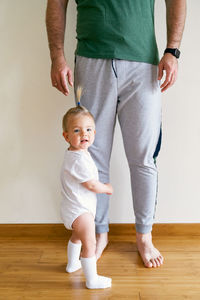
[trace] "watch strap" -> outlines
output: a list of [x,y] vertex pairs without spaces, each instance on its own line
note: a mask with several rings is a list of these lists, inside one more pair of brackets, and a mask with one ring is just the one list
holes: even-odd
[[164,52],[164,55],[166,53],[170,53],[178,59],[180,56],[180,50],[177,48],[166,48]]

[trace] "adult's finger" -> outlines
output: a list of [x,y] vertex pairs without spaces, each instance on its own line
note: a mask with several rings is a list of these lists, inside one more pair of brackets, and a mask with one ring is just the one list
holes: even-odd
[[67,83],[66,76],[66,72],[61,72],[60,77],[60,79],[63,91],[64,91],[64,95],[66,95],[66,97],[69,93],[69,89]]
[[172,72],[171,74],[168,70],[168,73],[166,70],[166,76],[165,80],[160,87],[162,92],[169,83],[170,85],[171,80]]
[[175,81],[175,76],[173,72],[170,79],[170,81],[162,88],[161,92],[164,92],[165,91],[173,85]]
[[69,84],[72,86],[73,86],[73,77],[71,69],[69,69],[67,75]]
[[64,94],[65,94],[65,92],[62,86],[61,81],[59,76],[52,75],[52,86],[54,87]]

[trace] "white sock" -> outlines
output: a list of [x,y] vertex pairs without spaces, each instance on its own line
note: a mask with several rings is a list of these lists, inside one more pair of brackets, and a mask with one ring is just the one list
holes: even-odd
[[81,263],[79,259],[80,255],[81,247],[81,243],[79,244],[72,243],[69,239],[67,250],[68,262],[66,269],[67,272],[69,273],[74,272],[79,269],[81,268]]
[[90,289],[95,289],[106,288],[111,287],[111,278],[100,276],[97,273],[96,258],[94,255],[93,257],[87,258],[81,258],[81,262],[84,274],[86,278],[86,287]]

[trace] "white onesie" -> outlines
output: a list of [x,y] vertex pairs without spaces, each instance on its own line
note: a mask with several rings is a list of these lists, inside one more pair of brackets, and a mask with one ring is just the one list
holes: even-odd
[[62,187],[61,191],[62,195],[61,208],[61,216],[65,226],[68,229],[72,229],[72,224],[76,218],[86,212],[91,212],[95,218],[96,210],[96,193],[90,191],[84,187],[81,183],[86,182],[93,179],[98,180],[98,171],[96,166],[89,152],[81,150],[77,151],[72,151],[66,150],[63,163],[61,170],[61,183]]

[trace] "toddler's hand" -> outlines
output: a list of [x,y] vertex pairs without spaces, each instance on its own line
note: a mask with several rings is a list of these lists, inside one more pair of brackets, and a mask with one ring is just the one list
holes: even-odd
[[113,194],[113,189],[110,183],[106,183],[105,185],[106,185],[108,190],[107,190],[106,194],[111,195]]

